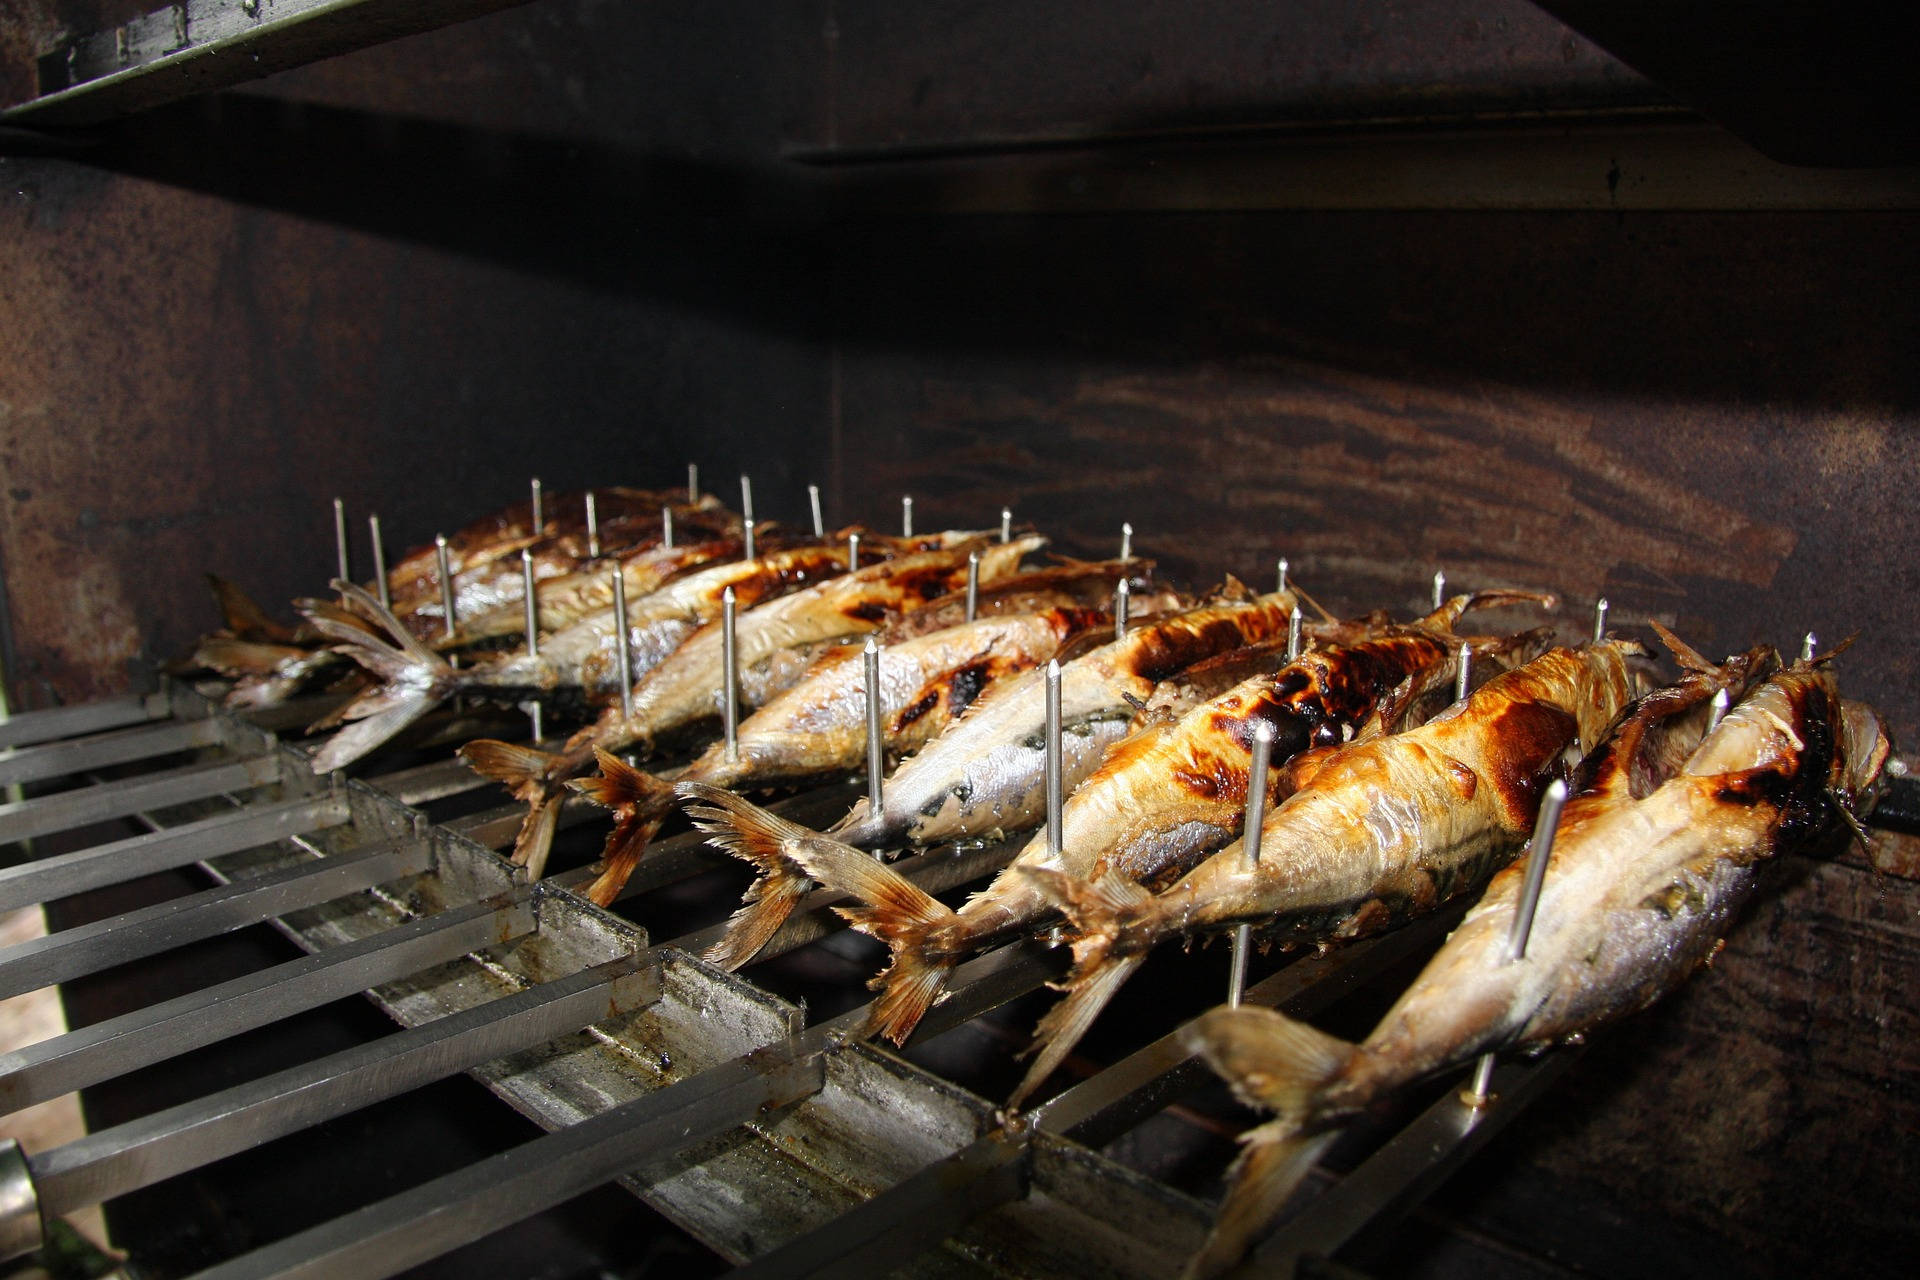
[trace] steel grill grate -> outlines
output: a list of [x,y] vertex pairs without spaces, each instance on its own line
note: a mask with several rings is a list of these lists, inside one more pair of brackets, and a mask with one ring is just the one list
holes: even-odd
[[[169,868],[198,865],[215,887],[0,952],[0,995],[35,989],[252,923],[270,922],[308,954],[0,1057],[0,1111],[10,1112],[362,991],[402,1027],[398,1033],[15,1160],[0,1205],[16,1205],[0,1240],[31,1243],[42,1215],[57,1216],[454,1073],[467,1072],[548,1131],[546,1136],[215,1267],[218,1276],[389,1275],[614,1178],[756,1277],[867,1273],[1171,1276],[1207,1230],[1207,1206],[1095,1151],[1214,1079],[1167,1034],[1151,1040],[1039,1105],[1011,1131],[992,1104],[905,1060],[853,1040],[864,1006],[808,1025],[803,1009],[698,959],[718,924],[654,943],[640,927],[576,898],[586,867],[527,886],[494,850],[511,842],[519,809],[479,807],[498,795],[454,760],[431,760],[361,781],[314,778],[301,751],[176,685],[159,694],[21,716],[0,724],[0,781],[74,783],[0,809],[0,840],[10,842],[126,817],[147,831],[0,871],[0,907],[39,902]],[[1475,1111],[1450,1088],[1280,1228],[1253,1263],[1266,1273],[1334,1252],[1367,1226],[1406,1209],[1489,1138],[1574,1060],[1566,1051],[1499,1067],[1493,1104]],[[1464,904],[1378,938],[1283,965],[1248,990],[1246,1000],[1311,1015],[1438,944]],[[1060,972],[1062,953],[1031,941],[1001,948],[967,964],[913,1038],[920,1044],[1034,989]],[[622,907],[684,884],[727,860],[692,833],[660,840],[628,887]],[[934,892],[982,879],[1015,852],[1007,845],[927,851],[900,865]],[[843,931],[829,893],[815,892],[767,948],[777,956]],[[834,818],[857,792],[845,782],[787,798],[775,807],[803,823]],[[436,824],[417,806],[432,803],[472,810]]]

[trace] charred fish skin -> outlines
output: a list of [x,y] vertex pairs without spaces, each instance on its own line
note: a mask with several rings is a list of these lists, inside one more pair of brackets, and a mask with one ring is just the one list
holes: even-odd
[[[1044,676],[1035,671],[996,690],[888,779],[882,814],[870,815],[863,800],[830,834],[847,843],[880,845],[902,840],[923,844],[982,835],[993,829],[1017,830],[1037,822],[1045,809],[1040,764],[1043,757]],[[1063,664],[1061,705],[1068,788],[1084,780],[1109,746],[1123,736],[1135,706],[1161,680],[1206,657],[1284,633],[1296,601],[1289,591],[1242,603],[1204,607],[1153,622]]]
[[[1758,864],[1793,846],[1830,817],[1865,812],[1891,747],[1872,709],[1840,698],[1825,664],[1806,663],[1769,675],[1771,655],[1756,651],[1644,698],[1610,736],[1592,783],[1568,805],[1552,852],[1526,953],[1512,960],[1508,937],[1524,874],[1518,865],[1505,870],[1364,1042],[1350,1044],[1270,1011],[1217,1009],[1200,1020],[1186,1039],[1250,1104],[1275,1112],[1275,1119],[1248,1134],[1218,1226],[1188,1274],[1211,1276],[1233,1264],[1303,1176],[1342,1120],[1398,1087],[1496,1049],[1550,1045],[1642,1009],[1678,986],[1711,955],[1754,884]],[[1715,688],[1747,688],[1763,679],[1711,733],[1704,712]],[[1660,758],[1682,736],[1696,745],[1680,762]]]

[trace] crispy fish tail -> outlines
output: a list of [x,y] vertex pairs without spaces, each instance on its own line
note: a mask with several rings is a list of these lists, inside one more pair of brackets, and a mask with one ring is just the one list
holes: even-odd
[[[681,794],[713,802],[717,809],[692,812],[717,824],[708,828],[734,853],[765,868],[772,883],[758,887],[763,899],[789,892],[779,875],[808,877],[869,905],[834,909],[855,928],[886,943],[893,952],[890,966],[869,984],[881,990],[864,1031],[902,1043],[944,988],[955,958],[938,945],[937,932],[954,921],[957,914],[868,853],[780,819],[721,789],[687,781],[680,785]],[[772,930],[746,920],[761,904],[751,901],[734,923],[743,936],[736,946],[732,936],[718,948],[745,958],[765,942]],[[779,908],[782,917],[791,904]]]
[[757,868],[759,876],[744,897],[742,907],[731,917],[726,935],[706,953],[706,960],[732,971],[747,963],[766,945],[810,888],[812,882],[790,855],[795,846],[809,840],[833,843],[809,830],[768,811],[723,788],[688,779],[674,789],[688,804],[688,812],[697,827],[711,836],[714,843]]
[[1060,872],[1038,866],[1020,869],[1083,934],[1074,944],[1075,966],[1065,982],[1056,986],[1068,994],[1039,1023],[1029,1052],[1035,1060],[1008,1103],[1016,1109],[1064,1060],[1119,989],[1146,958],[1146,948],[1119,950],[1115,945],[1131,922],[1150,906],[1153,897],[1144,888],[1112,872],[1093,882],[1081,881]]
[[443,659],[420,643],[391,614],[361,588],[337,579],[333,584],[362,613],[388,634],[384,637],[342,619],[330,611],[305,610],[310,624],[333,643],[334,650],[351,658],[381,681],[332,718],[352,722],[335,734],[313,757],[312,766],[318,774],[338,769],[370,753],[449,697],[457,686],[457,675]]
[[560,813],[563,794],[557,779],[565,776],[567,757],[493,739],[478,739],[463,746],[457,753],[478,775],[505,785],[516,799],[530,806],[516,839],[511,861],[528,868],[530,877],[537,880],[543,873]]
[[1200,1253],[1187,1266],[1187,1278],[1215,1277],[1233,1266],[1265,1229],[1336,1135],[1334,1131],[1306,1132],[1325,1088],[1347,1068],[1358,1051],[1354,1045],[1265,1008],[1215,1008],[1182,1032],[1182,1042],[1221,1075],[1244,1103],[1275,1112],[1275,1119],[1244,1135],[1245,1148],[1230,1171],[1227,1192],[1214,1227]]
[[617,899],[665,818],[672,812],[676,797],[673,787],[596,746],[595,753],[601,772],[596,776],[568,781],[566,785],[593,802],[614,812],[614,826],[602,853],[602,874],[588,888],[585,895],[604,908]]

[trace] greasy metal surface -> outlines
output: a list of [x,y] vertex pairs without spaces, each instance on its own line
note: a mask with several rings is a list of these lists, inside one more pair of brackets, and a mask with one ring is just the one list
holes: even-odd
[[43,1239],[42,1217],[30,1170],[17,1141],[9,1137],[0,1139],[0,1262],[6,1262],[39,1247]]

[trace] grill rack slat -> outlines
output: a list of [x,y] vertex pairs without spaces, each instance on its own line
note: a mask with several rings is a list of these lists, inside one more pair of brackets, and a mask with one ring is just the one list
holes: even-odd
[[[516,1220],[616,1176],[725,1254],[758,1260],[754,1274],[793,1275],[886,1259],[931,1274],[973,1274],[972,1248],[1003,1262],[1009,1238],[1036,1275],[1061,1270],[1056,1229],[1082,1274],[1167,1275],[1205,1231],[1205,1206],[1090,1152],[1211,1079],[1169,1033],[1039,1105],[1009,1138],[991,1105],[855,1040],[865,1006],[802,1030],[801,1011],[693,958],[717,933],[708,927],[649,949],[644,932],[571,896],[592,870],[562,871],[540,886],[516,885],[513,869],[470,837],[510,843],[519,812],[483,813],[440,827],[368,784],[312,780],[302,755],[176,688],[163,695],[186,721],[213,716],[222,726],[199,764],[56,794],[86,796],[87,813],[120,811],[151,831],[1,879],[0,887],[109,884],[107,851],[198,864],[223,887],[155,910],[155,918],[271,924],[314,954],[0,1058],[0,1105],[10,1109],[363,990],[407,1029],[354,1057],[363,1078],[324,1061],[282,1075],[338,1087],[325,1104],[281,1103],[280,1124],[233,1127],[276,1133],[371,1100],[384,1054],[531,1006],[556,1019],[506,1043],[474,1032],[469,1053],[418,1057],[419,1067],[378,1096],[463,1068],[551,1132],[543,1139],[217,1267],[212,1275],[341,1274],[387,1274],[502,1225],[500,1175],[510,1168]],[[1474,1113],[1449,1092],[1271,1237],[1250,1265],[1287,1271],[1410,1205],[1494,1134],[1573,1060],[1566,1051],[1500,1068],[1494,1105]],[[267,1108],[274,1089],[258,1082],[28,1159],[52,1212],[130,1185],[110,1168],[146,1164],[155,1134],[195,1149],[184,1117],[249,1114],[225,1106],[245,1095]],[[702,1181],[795,1175],[797,1154],[846,1123],[835,1107],[885,1129],[891,1118],[865,1102],[872,1091],[930,1108],[873,1137],[872,1168],[808,1166],[814,1207],[770,1231],[768,1210],[741,1226],[714,1216]],[[1308,1015],[1438,942],[1464,908],[1459,905],[1384,936],[1286,966],[1249,990],[1248,1000]],[[1027,940],[968,961],[908,1044],[925,1043],[1061,973],[1065,952]],[[731,861],[694,832],[659,840],[622,896],[631,899]],[[1018,850],[1011,840],[998,847],[932,850],[900,864],[935,892],[988,874]],[[1072,1216],[1117,1195],[1144,1206],[1163,1250],[1097,1251],[1102,1224]],[[443,760],[396,772],[394,790],[424,804],[486,785]],[[834,931],[833,895],[817,890],[768,948],[769,959]],[[776,803],[789,817],[816,825],[839,815],[858,788],[839,782]],[[153,780],[216,776],[239,764],[258,793],[155,791]],[[648,996],[611,1019],[602,990],[613,974],[642,973]],[[141,949],[100,950],[85,930],[70,930],[47,950],[110,964]],[[274,898],[280,886],[325,884],[361,859],[392,873],[332,881],[341,891]],[[715,1156],[695,1147],[745,1122],[759,1141]],[[71,975],[24,954],[0,956],[0,973]],[[426,1213],[434,1225],[395,1250],[391,1234]],[[155,717],[151,698],[118,700],[111,714]],[[200,1147],[211,1158],[250,1143],[228,1138]],[[283,837],[279,844],[237,848],[242,833]],[[150,815],[134,800],[159,794],[171,807]],[[262,909],[216,916],[218,904],[251,901]],[[177,751],[178,736],[151,731],[156,751]],[[100,936],[137,934],[126,917]],[[100,718],[74,714],[63,722],[96,729]],[[155,947],[195,933],[150,934]],[[549,1000],[570,990],[579,1007]]]

